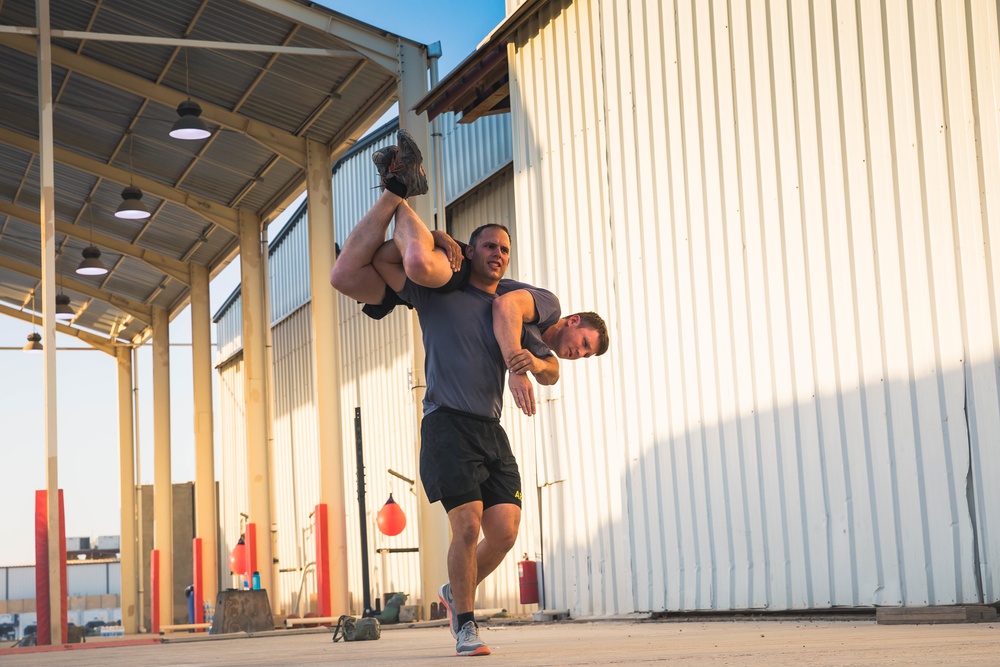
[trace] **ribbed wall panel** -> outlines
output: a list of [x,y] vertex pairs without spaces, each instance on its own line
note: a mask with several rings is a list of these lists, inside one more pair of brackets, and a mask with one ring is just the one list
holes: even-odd
[[547,605],[585,615],[650,610],[781,609],[997,602],[1000,499],[987,488],[1000,466],[999,343],[994,210],[998,210],[1000,67],[996,3],[871,2],[563,1],[550,3],[518,33],[512,59],[514,166],[522,279],[554,289],[567,312],[594,308],[611,323],[612,349],[598,361],[564,363],[562,381],[544,395],[538,458]]
[[11,567],[6,569],[7,599],[14,600],[35,598],[35,570],[34,566],[29,566],[25,567]]
[[217,316],[216,325],[216,356],[217,362],[224,362],[242,349],[242,304],[241,297],[238,293],[232,299],[228,306]]
[[462,124],[458,123],[454,112],[440,115],[443,140],[442,150],[444,163],[445,199],[450,204],[504,167],[510,164],[512,159],[510,114],[501,114],[482,117],[474,122]]
[[[309,518],[319,500],[320,490],[318,432],[314,391],[311,320],[311,309],[308,303],[275,324],[272,331],[274,369],[273,374],[274,389],[272,475],[275,503],[273,519],[277,526],[275,557],[279,559],[280,579],[279,587],[280,605],[288,613],[304,614],[309,596],[315,594],[315,577],[306,576],[302,597],[302,604],[298,604],[303,569],[315,559],[315,543],[312,537],[312,522]],[[294,256],[286,252],[304,252],[308,250],[295,243],[281,245],[274,255],[286,265],[293,263]],[[278,286],[282,291],[288,286]]]
[[67,568],[67,594],[73,596],[81,596],[115,594],[120,593],[120,564],[116,564],[115,570],[111,570],[112,564],[107,562],[99,563],[80,564],[70,563]]
[[[242,351],[218,368],[218,396],[216,417],[218,446],[221,452],[220,491],[220,523],[222,531],[222,542],[219,556],[225,560],[223,571],[229,573],[228,562],[229,554],[241,535],[242,524],[240,514],[249,514],[249,502],[243,367]],[[240,585],[235,575],[220,580],[220,589],[228,587],[236,588]],[[227,318],[239,309],[231,308],[226,314]],[[225,342],[218,333],[220,347]],[[240,320],[238,313],[234,316]]]
[[[359,305],[340,295],[342,412],[348,543],[351,602],[353,610],[362,610],[362,570],[359,556],[361,552],[357,475],[357,453],[355,431],[355,409],[360,407],[365,479],[365,521],[373,602],[387,592],[404,592],[411,596],[408,604],[418,604],[421,589],[419,552],[378,553],[377,549],[419,548],[418,498],[414,487],[389,472],[393,471],[411,480],[418,480],[416,413],[411,387],[412,347],[409,309],[399,308],[382,320],[375,321],[362,314]],[[376,516],[391,493],[407,517],[407,526],[400,535],[389,537],[377,531]]]
[[310,301],[308,217],[304,208],[299,215],[294,217],[282,231],[279,239],[274,242],[269,250],[270,299],[271,321],[275,323]]
[[467,242],[475,229],[486,224],[501,224],[507,227],[511,234],[512,250],[507,277],[515,278],[518,274],[518,262],[519,249],[515,219],[515,204],[513,186],[513,175],[510,167],[505,167],[496,175],[456,202],[450,205],[447,210],[448,232],[459,241]]

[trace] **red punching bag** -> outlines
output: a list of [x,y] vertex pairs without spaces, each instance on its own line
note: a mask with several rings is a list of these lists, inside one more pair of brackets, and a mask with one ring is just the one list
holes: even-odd
[[377,526],[382,533],[388,536],[395,536],[402,532],[406,525],[406,518],[403,511],[390,494],[389,499],[377,514]]
[[247,575],[247,550],[243,535],[241,537],[231,552],[229,559],[229,565],[232,573],[238,575]]

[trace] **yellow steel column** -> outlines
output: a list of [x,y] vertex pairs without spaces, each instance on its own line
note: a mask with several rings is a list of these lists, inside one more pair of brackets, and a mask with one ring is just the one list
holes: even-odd
[[331,608],[334,614],[349,613],[345,490],[345,477],[343,468],[342,411],[340,385],[340,338],[338,296],[329,281],[329,270],[335,261],[332,190],[332,165],[329,149],[316,141],[307,141],[307,199],[309,228],[310,283],[312,298],[312,328],[314,376],[320,450],[320,501],[328,506],[329,528],[329,575]]
[[272,593],[272,562],[270,491],[270,462],[267,446],[266,368],[265,327],[270,325],[264,311],[263,284],[261,257],[261,234],[260,221],[253,215],[241,211],[240,220],[240,254],[243,339],[246,435],[247,439],[248,493],[250,509],[249,521],[257,525],[257,539],[256,543],[257,565],[262,587]]
[[154,411],[154,548],[160,552],[160,600],[159,611],[161,625],[174,623],[173,604],[173,565],[172,496],[170,410],[169,318],[165,309],[153,307],[152,311],[153,327],[152,350],[152,364]]
[[218,550],[217,537],[219,528],[216,506],[214,459],[214,421],[212,387],[212,365],[209,275],[207,266],[191,265],[191,309],[195,458],[195,536],[202,538],[203,572],[203,584],[202,599],[195,601],[199,605],[207,600],[214,605],[218,588]]
[[38,100],[40,161],[39,161],[42,283],[44,406],[45,420],[48,572],[51,644],[62,644],[62,601],[64,594],[61,582],[61,539],[59,507],[56,367],[55,311],[55,215],[51,36],[50,25],[50,9],[48,0],[36,0],[36,15],[38,23]]
[[122,625],[125,634],[136,634],[138,630],[138,568],[136,554],[136,507],[134,445],[134,426],[132,396],[132,347],[121,346],[116,348],[118,380],[119,429],[120,498],[121,502],[120,552]]
[[[437,589],[448,581],[447,554],[450,539],[447,515],[442,507],[430,505],[424,493],[422,485],[418,485],[420,500],[419,511],[420,533],[419,542],[423,588],[422,602],[425,618],[429,618],[430,604],[437,600]],[[426,115],[420,116],[411,110],[427,92],[427,58],[424,50],[413,45],[400,43],[400,77],[399,90],[400,126],[409,132],[421,147],[430,146],[430,130]],[[415,310],[410,312],[413,351],[412,374],[413,408],[416,412],[417,438],[415,445],[419,461],[419,432],[423,411],[422,401],[425,393],[424,356],[420,327]],[[424,196],[409,200],[409,204],[426,224],[433,225],[434,220],[430,197]],[[430,189],[434,189],[433,176],[437,170],[425,167]],[[443,216],[438,226],[444,229]],[[444,202],[439,205],[443,212]]]

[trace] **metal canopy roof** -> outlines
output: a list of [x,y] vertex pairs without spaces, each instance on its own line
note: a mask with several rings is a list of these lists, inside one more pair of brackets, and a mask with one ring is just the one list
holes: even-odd
[[[140,342],[150,335],[151,307],[164,308],[173,316],[190,301],[189,263],[206,266],[213,277],[238,253],[237,225],[241,215],[253,215],[266,225],[304,189],[306,140],[326,144],[335,161],[398,99],[398,44],[414,42],[301,0],[51,0],[55,159],[57,282],[78,313],[72,325],[91,330],[110,340]],[[25,318],[28,311],[41,312],[40,270],[38,80],[35,0],[0,0],[0,313]],[[200,105],[212,136],[200,141],[175,140],[167,135],[188,92]],[[138,185],[153,216],[145,221],[114,218],[124,185]],[[80,276],[74,272],[92,239],[110,270],[105,276]]]
[[526,0],[488,35],[472,54],[456,67],[413,108],[418,113],[427,113],[430,121],[442,113],[451,112],[461,114],[460,123],[470,123],[484,116],[510,112],[510,95],[509,68],[507,47],[515,38],[518,30],[538,15],[541,10],[550,4],[550,0]]

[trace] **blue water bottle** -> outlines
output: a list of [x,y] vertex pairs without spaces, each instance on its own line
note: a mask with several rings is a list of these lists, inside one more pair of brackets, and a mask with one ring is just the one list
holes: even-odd
[[259,572],[255,571],[252,575],[252,586],[253,590],[260,590],[261,588],[260,576]]

